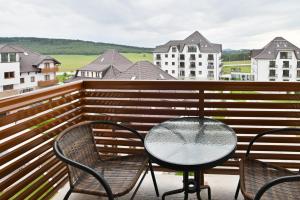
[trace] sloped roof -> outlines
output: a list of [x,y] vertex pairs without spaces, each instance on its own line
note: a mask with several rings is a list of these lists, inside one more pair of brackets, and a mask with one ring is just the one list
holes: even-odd
[[163,45],[157,46],[154,50],[153,52],[156,53],[165,53],[169,51],[169,50],[172,46],[176,46],[180,53],[181,52],[182,52],[184,48],[185,45],[196,45],[199,47],[200,51],[200,52],[207,53],[218,53],[222,51],[222,46],[223,45],[219,44],[212,43],[200,33],[197,31],[196,31],[183,40],[172,40]]
[[297,59],[300,59],[300,49],[296,46],[291,43],[282,37],[276,37],[274,39],[261,49],[252,50],[251,53],[251,58],[260,59],[276,59],[277,55],[278,55],[279,51],[286,51],[284,50],[294,51],[295,55],[296,55]]
[[164,71],[159,68],[158,66],[154,65],[148,61],[139,61],[141,62],[137,62],[134,64],[124,72],[123,72],[115,79],[122,80],[176,80],[176,79]]
[[[19,53],[20,59],[20,72],[38,72],[41,70],[40,69],[36,67],[41,63],[46,60],[49,60],[54,61],[55,64],[60,64],[60,62],[50,56],[40,54],[29,49],[22,47],[18,45],[13,45],[7,44],[1,45],[0,43],[0,49],[1,53],[7,52],[8,53]],[[1,47],[2,45],[2,49]]]
[[78,70],[85,71],[94,71],[101,72],[106,70],[111,66],[115,67],[117,70],[122,72],[127,70],[133,63],[119,53],[118,52],[117,50],[108,50],[105,52],[90,63],[78,69]]

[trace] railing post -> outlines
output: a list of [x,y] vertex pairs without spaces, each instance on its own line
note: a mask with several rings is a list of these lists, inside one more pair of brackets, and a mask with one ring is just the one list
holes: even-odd
[[199,93],[198,97],[199,95],[198,100],[198,116],[200,117],[204,117],[204,91],[205,90],[201,89],[197,92],[199,92],[198,95]]

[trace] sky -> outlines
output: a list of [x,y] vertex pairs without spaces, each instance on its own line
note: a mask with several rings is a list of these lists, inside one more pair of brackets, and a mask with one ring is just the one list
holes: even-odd
[[246,49],[261,48],[277,36],[282,36],[300,48],[300,0],[294,0],[88,0],[84,1],[80,0],[0,0],[0,37],[35,37],[54,38],[77,39],[90,41],[111,43],[145,47],[154,47],[165,43],[170,40],[178,40],[183,39],[197,30],[213,43],[219,43],[223,45],[223,49]]

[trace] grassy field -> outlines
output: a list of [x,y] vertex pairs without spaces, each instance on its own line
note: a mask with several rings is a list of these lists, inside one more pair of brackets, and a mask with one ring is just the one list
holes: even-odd
[[[79,68],[89,63],[94,60],[99,56],[97,55],[52,55],[52,57],[53,57],[62,63],[60,68],[60,72],[74,71]],[[152,62],[152,54],[150,53],[122,53],[122,55],[123,55],[133,62],[135,62],[143,60],[147,60],[151,62]]]
[[249,64],[250,66],[251,62],[250,60],[243,60],[239,61],[231,61],[227,62],[229,61],[223,62],[223,65],[227,65],[242,64]]
[[249,65],[245,65],[247,66],[223,66],[222,69],[222,74],[230,74],[231,71],[237,71],[239,68],[239,72],[246,73],[250,73],[251,71],[251,66]]

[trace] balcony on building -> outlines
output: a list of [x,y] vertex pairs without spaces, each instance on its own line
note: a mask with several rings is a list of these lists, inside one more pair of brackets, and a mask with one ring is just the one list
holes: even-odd
[[280,59],[292,59],[292,53],[290,52],[280,52]]
[[[61,161],[57,159],[53,151],[53,143],[56,136],[64,130],[71,126],[85,121],[104,120],[111,120],[117,122],[125,122],[127,126],[135,129],[145,136],[153,126],[169,119],[184,116],[195,116],[213,118],[219,120],[228,125],[237,133],[237,148],[234,154],[223,165],[204,170],[204,182],[210,185],[212,189],[212,199],[232,200],[239,178],[239,159],[244,158],[249,142],[260,132],[286,127],[299,127],[300,87],[300,82],[265,82],[257,84],[256,82],[198,81],[120,81],[100,80],[98,81],[80,81],[42,89],[0,100],[0,146],[1,166],[0,199],[44,199],[61,200],[69,189],[67,168]],[[252,149],[252,157],[290,169],[297,173],[300,168],[299,144],[300,138],[292,134],[286,135],[271,135],[260,140]],[[144,148],[136,142],[137,138],[129,137],[125,132],[122,140],[116,140],[113,134],[123,134],[123,131],[109,132],[99,129],[95,129],[95,141],[100,155],[105,157],[113,155],[118,156],[142,153]],[[158,187],[161,193],[182,187],[182,178],[174,171],[154,164]],[[157,199],[149,173],[138,191],[135,199]],[[70,196],[70,200],[97,199],[97,196],[80,195],[75,193]],[[181,194],[168,199],[183,199]],[[132,193],[120,199],[128,200]],[[201,196],[206,199],[206,192],[202,191]],[[133,149],[129,149],[133,145],[137,146]],[[197,198],[191,194],[191,199]],[[239,200],[243,199],[241,194]]]
[[184,68],[185,66],[185,62],[180,62],[179,65],[180,68]]
[[189,60],[194,61],[196,60],[196,55],[195,54],[191,54]]
[[47,87],[52,86],[58,84],[58,80],[57,79],[53,79],[51,80],[44,80],[38,81],[38,87]]
[[59,71],[59,67],[57,66],[53,66],[55,67],[50,67],[42,68],[41,71],[43,73],[51,73],[58,72]]
[[207,67],[207,69],[212,70],[214,69],[214,64],[213,63],[209,63]]
[[184,54],[180,54],[179,56],[179,60],[185,60],[185,55]]
[[212,54],[208,54],[208,56],[207,60],[210,61],[214,61],[214,55]]

